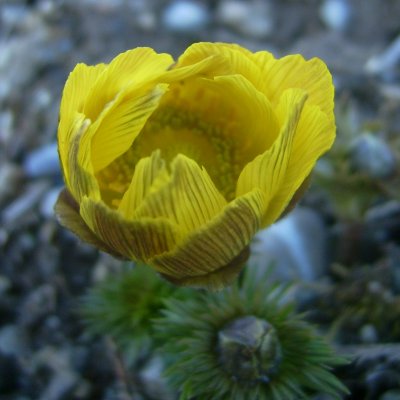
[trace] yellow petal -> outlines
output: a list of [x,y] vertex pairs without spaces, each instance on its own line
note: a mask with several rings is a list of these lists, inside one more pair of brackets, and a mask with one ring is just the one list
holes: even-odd
[[166,280],[178,286],[188,286],[198,288],[205,288],[214,291],[222,289],[232,284],[246,264],[250,254],[250,250],[248,245],[243,250],[226,265],[204,275],[185,277],[167,275],[161,272],[160,273]]
[[174,247],[180,236],[179,229],[164,218],[153,219],[145,218],[140,220],[130,221],[125,220],[118,212],[107,207],[104,203],[90,199],[86,197],[81,201],[80,212],[81,216],[92,232],[117,253],[121,254],[125,257],[131,259],[146,262],[150,258],[168,251]]
[[[219,76],[212,80],[206,79],[201,80],[204,87],[212,90],[219,95],[219,101],[223,104],[236,104],[236,114],[231,117],[235,119],[235,128],[233,137],[227,137],[226,140],[233,140],[246,160],[250,160],[269,147],[275,139],[279,132],[279,124],[271,105],[268,99],[242,75]],[[225,119],[224,123],[230,123],[231,121]],[[217,118],[220,113],[216,113]]]
[[125,193],[118,208],[119,212],[127,219],[132,219],[135,211],[149,193],[153,185],[155,180],[162,172],[166,173],[165,161],[160,157],[160,151],[155,151],[150,157],[146,157],[140,160],[136,166],[132,180],[128,189]]
[[[276,114],[280,120],[284,119],[280,133],[271,148],[246,165],[239,177],[237,184],[237,195],[239,196],[256,188],[261,189],[265,195],[268,203],[275,195],[284,181],[292,150],[292,147],[297,125],[307,96],[302,90],[296,90],[287,90],[282,97],[279,105],[276,110]],[[264,220],[263,225],[266,225]]]
[[247,252],[246,248],[254,235],[259,228],[265,204],[265,199],[261,191],[257,189],[232,201],[217,215],[205,225],[188,236],[173,250],[155,257],[148,262],[170,280],[177,284],[186,285],[196,285],[215,289],[220,288],[228,283],[236,276],[245,260]]
[[284,180],[275,196],[270,202],[264,224],[268,225],[276,220],[282,213],[311,172],[318,158],[328,150],[333,144],[335,137],[335,124],[316,106],[311,106],[306,103],[302,112],[296,131],[289,163],[288,164]]
[[171,221],[182,229],[182,231],[188,233],[202,226],[216,215],[225,206],[226,202],[215,186],[205,169],[200,168],[198,164],[193,160],[181,154],[180,154],[171,162],[171,172],[170,176],[164,177],[164,181],[158,183],[157,188],[151,191],[144,200],[135,213],[135,217],[140,219],[144,217],[153,218],[164,217]]
[[198,62],[211,56],[217,56],[223,59],[224,63],[221,65],[216,65],[214,70],[210,71],[212,76],[238,74],[242,75],[258,88],[263,79],[260,69],[256,63],[252,59],[252,53],[249,51],[235,44],[219,43],[211,43],[203,42],[193,44],[186,50],[178,60],[177,65],[180,67],[197,63]]
[[81,240],[94,246],[103,251],[111,254],[116,257],[121,257],[121,254],[118,254],[91,231],[82,218],[79,213],[79,205],[68,191],[64,189],[60,194],[54,207],[55,213],[61,225],[62,225],[76,234]]
[[167,85],[159,84],[150,88],[146,86],[130,92],[127,99],[122,92],[101,114],[95,123],[91,126],[88,141],[91,137],[91,152],[92,156],[91,161],[94,173],[104,168],[128,149],[140,132],[148,119],[159,104],[160,99],[167,89]]
[[58,135],[59,151],[62,167],[64,171],[65,178],[68,179],[68,161],[69,148],[74,136],[80,131],[76,127],[76,123],[75,119],[76,113],[81,113],[83,109],[83,105],[90,90],[93,86],[100,75],[105,70],[105,65],[101,64],[94,66],[88,66],[84,64],[78,64],[70,74],[66,82],[63,92],[60,108],[60,118],[58,130]]
[[324,62],[317,58],[306,61],[301,55],[291,55],[278,59],[273,58],[269,52],[259,52],[254,54],[253,59],[260,67],[264,76],[263,87],[267,96],[276,105],[284,91],[290,88],[299,88],[303,89],[307,92],[308,96],[307,104],[319,106],[329,119],[333,120],[334,94],[334,88],[332,82],[332,77]]
[[[72,127],[75,133],[72,138],[68,148],[68,158],[66,162],[68,166],[68,170],[63,172],[66,174],[66,184],[76,201],[80,201],[85,196],[89,196],[98,199],[100,195],[97,182],[91,170],[90,159],[90,146],[84,146],[85,142],[83,139],[88,136],[88,129],[90,125],[90,121],[86,119],[83,114],[76,113]],[[78,158],[79,153],[86,154],[85,160],[85,164],[80,163]]]
[[213,55],[206,58],[200,60],[192,64],[181,66],[178,64],[174,66],[159,77],[156,81],[167,83],[172,83],[181,80],[183,80],[197,76],[204,76],[212,73],[215,69],[219,69],[224,67],[224,58],[217,55]]
[[149,48],[136,48],[120,54],[110,62],[106,70],[97,81],[90,91],[85,103],[84,112],[87,117],[94,121],[109,101],[110,103],[120,91],[132,85],[141,86],[158,76],[169,68],[173,61],[172,57],[168,54],[158,54]]

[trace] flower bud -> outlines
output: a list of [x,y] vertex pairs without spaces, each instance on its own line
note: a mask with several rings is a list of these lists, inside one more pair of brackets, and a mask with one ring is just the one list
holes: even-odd
[[218,349],[221,363],[223,367],[234,379],[248,383],[264,382],[268,382],[272,376],[277,373],[282,357],[282,352],[277,333],[273,326],[265,320],[252,316],[246,316],[234,320],[224,327],[218,334]]

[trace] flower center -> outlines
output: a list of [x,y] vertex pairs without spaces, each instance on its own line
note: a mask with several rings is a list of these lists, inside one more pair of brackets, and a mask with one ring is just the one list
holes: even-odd
[[158,107],[146,123],[131,147],[121,156],[97,174],[98,180],[102,191],[103,199],[111,205],[117,205],[130,184],[134,171],[135,166],[140,159],[151,155],[156,149],[160,149],[162,158],[169,164],[179,152],[193,159],[201,166],[205,168],[216,186],[228,201],[234,198],[236,189],[236,183],[243,166],[258,154],[253,151],[244,151],[242,142],[248,139],[248,132],[242,132],[243,123],[238,116],[240,112],[240,103],[235,99],[227,99],[226,94],[208,86],[206,80],[197,79],[171,84],[169,92],[165,94]]

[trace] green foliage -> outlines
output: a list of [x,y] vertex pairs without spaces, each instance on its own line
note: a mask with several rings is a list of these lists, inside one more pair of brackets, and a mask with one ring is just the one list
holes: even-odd
[[144,265],[130,266],[126,265],[118,275],[110,277],[106,280],[89,291],[83,300],[82,314],[87,324],[89,332],[96,334],[110,335],[120,346],[138,347],[142,349],[151,346],[153,340],[151,319],[158,315],[165,299],[174,295],[184,296],[185,290],[180,290],[163,280],[152,270]]
[[[119,275],[111,277],[90,291],[84,300],[83,314],[91,333],[110,335],[122,349],[152,352],[158,347],[167,367],[166,373],[171,386],[180,393],[180,400],[194,399],[199,400],[243,400],[247,399],[262,400],[293,400],[310,398],[313,394],[323,392],[337,398],[346,390],[330,371],[332,367],[342,364],[344,360],[335,356],[328,344],[299,316],[295,314],[292,306],[287,300],[290,287],[279,284],[269,284],[267,276],[260,280],[252,277],[249,271],[245,274],[242,283],[218,293],[213,293],[184,289],[177,289],[161,279],[151,270],[144,266],[123,269]],[[218,334],[238,318],[241,322],[252,321],[248,330],[252,335],[251,326],[257,327],[257,334],[264,345],[256,349],[251,360],[257,369],[259,359],[268,365],[269,354],[274,354],[273,367],[259,374],[255,374],[255,379],[242,378],[240,370],[234,376],[223,366],[230,354],[224,353],[228,357],[222,358],[220,353],[227,350],[219,341],[222,336]],[[260,329],[264,326],[271,326],[277,339],[269,341],[267,337],[260,336]],[[276,352],[271,346],[279,346]],[[245,331],[239,328],[242,336]]]
[[[214,294],[197,292],[193,292],[190,298],[184,300],[170,299],[166,301],[166,308],[162,313],[162,317],[155,321],[156,332],[159,339],[165,342],[163,349],[168,367],[167,374],[171,383],[180,393],[180,400],[192,399],[201,400],[217,399],[222,400],[235,399],[276,400],[307,399],[310,395],[321,392],[329,394],[334,398],[339,398],[346,390],[330,371],[332,367],[344,363],[343,359],[336,357],[329,346],[312,328],[293,312],[293,308],[284,301],[289,288],[276,284],[267,286],[268,277],[258,283],[248,275],[244,279],[242,287],[237,286]],[[277,371],[268,381],[264,380],[248,382],[230,376],[221,364],[218,345],[218,334],[231,320],[250,315],[266,321],[273,326],[277,333],[282,353],[282,358]]]

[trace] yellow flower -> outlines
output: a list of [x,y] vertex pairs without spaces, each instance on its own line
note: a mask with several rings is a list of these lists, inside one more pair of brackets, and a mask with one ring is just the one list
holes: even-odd
[[58,133],[59,151],[66,187],[56,204],[56,212],[62,224],[72,230],[82,239],[114,255],[147,263],[169,280],[177,284],[218,288],[230,283],[241,269],[248,256],[248,245],[255,233],[278,219],[298,197],[316,161],[333,144],[335,133],[332,78],[324,63],[316,58],[306,61],[299,54],[276,59],[266,51],[254,53],[236,45],[219,43],[198,43],[189,47],[175,64],[170,54],[158,54],[148,48],[137,48],[119,55],[108,64],[92,66],[78,64],[67,80],[62,98]]

